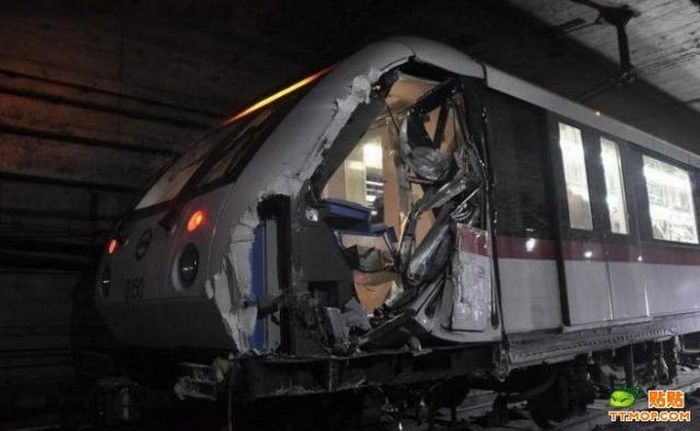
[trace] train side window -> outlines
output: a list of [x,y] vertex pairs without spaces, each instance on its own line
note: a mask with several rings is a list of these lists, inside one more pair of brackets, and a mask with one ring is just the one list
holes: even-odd
[[559,145],[561,151],[569,215],[569,223],[572,229],[593,230],[590,198],[581,130],[563,123],[559,123]]
[[623,177],[622,172],[619,146],[616,142],[605,138],[601,138],[601,156],[604,174],[606,193],[606,203],[608,211],[611,232],[621,234],[628,234],[629,232],[627,211]]
[[652,231],[653,239],[697,244],[698,240],[695,214],[690,174],[685,170],[645,155],[643,155],[643,169],[647,191]]

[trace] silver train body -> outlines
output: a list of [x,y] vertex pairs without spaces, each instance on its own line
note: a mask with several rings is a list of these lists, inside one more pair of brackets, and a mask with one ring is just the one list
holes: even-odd
[[569,360],[584,353],[695,332],[700,329],[700,252],[696,223],[698,156],[481,63],[447,46],[407,37],[373,44],[330,69],[298,83],[273,101],[258,104],[202,138],[158,180],[133,212],[122,221],[99,267],[95,299],[116,338],[130,347],[178,353],[178,360],[209,365],[216,357],[226,361],[222,374],[236,370],[232,384],[251,397],[340,390],[348,387],[446,378],[471,373],[503,380],[512,370]]

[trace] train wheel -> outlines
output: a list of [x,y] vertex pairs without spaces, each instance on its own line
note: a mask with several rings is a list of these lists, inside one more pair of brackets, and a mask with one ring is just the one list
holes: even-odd
[[552,386],[544,392],[529,400],[528,401],[528,408],[531,414],[533,421],[542,428],[549,428],[552,422],[560,422],[568,417],[569,409],[569,383],[566,375],[562,373],[557,376],[556,380]]
[[554,383],[545,391],[528,400],[528,407],[533,421],[542,428],[549,428],[553,422],[560,422],[575,414],[582,414],[593,400],[595,395],[595,387],[591,382],[587,370],[586,362],[582,358],[552,372],[557,373]]

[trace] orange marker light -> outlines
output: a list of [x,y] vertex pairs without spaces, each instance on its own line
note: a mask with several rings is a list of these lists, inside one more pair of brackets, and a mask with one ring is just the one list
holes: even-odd
[[188,232],[193,232],[204,222],[205,218],[205,213],[201,210],[197,210],[191,215],[189,219],[186,227]]
[[287,95],[317,80],[331,70],[334,66],[330,66],[303,79],[275,93],[274,94],[259,101],[225,121],[223,124],[228,124],[248,115],[262,108]]
[[118,241],[114,238],[110,240],[108,244],[107,250],[109,254],[112,254],[117,250],[118,246]]

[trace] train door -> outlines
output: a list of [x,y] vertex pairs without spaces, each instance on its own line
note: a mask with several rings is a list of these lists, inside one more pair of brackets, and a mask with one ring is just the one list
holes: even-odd
[[641,253],[636,219],[633,215],[634,199],[631,180],[627,182],[625,164],[627,147],[624,142],[601,134],[596,130],[562,118],[554,118],[550,121],[552,165],[555,183],[559,230],[559,260],[564,306],[565,322],[575,325],[643,317],[648,315],[646,292],[641,262]]
[[592,130],[567,119],[554,117],[550,121],[550,144],[551,158],[555,188],[555,203],[558,215],[559,237],[558,246],[564,322],[570,325],[578,325],[613,320],[613,305],[608,268],[602,243],[603,237],[603,229],[600,205],[593,205],[601,194],[601,183],[597,181],[595,165],[599,159]]
[[599,190],[592,198],[592,204],[600,221],[597,227],[601,238],[601,248],[606,265],[610,290],[613,319],[617,321],[648,316],[646,285],[642,261],[642,254],[636,214],[636,204],[628,153],[629,148],[625,141],[598,133],[590,132],[590,147],[593,154],[592,163],[594,189]]

